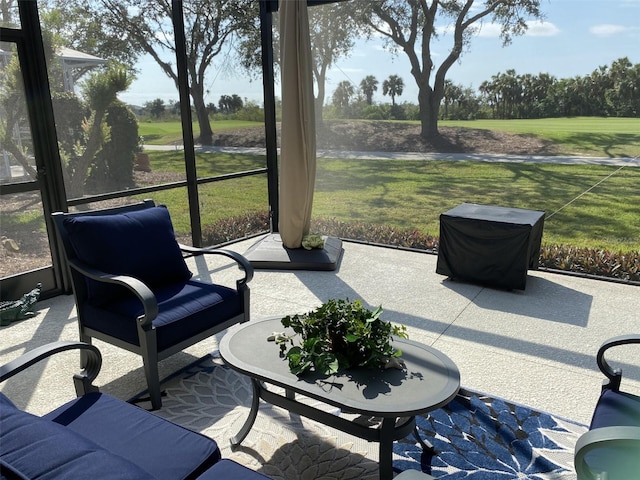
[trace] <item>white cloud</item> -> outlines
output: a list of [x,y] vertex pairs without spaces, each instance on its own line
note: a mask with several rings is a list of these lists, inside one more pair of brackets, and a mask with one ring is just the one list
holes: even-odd
[[[526,36],[546,37],[558,35],[560,33],[560,29],[550,22],[540,21],[536,21],[534,22],[527,22],[527,30],[525,33]],[[487,38],[496,38],[500,36],[501,30],[501,25],[497,23],[490,23],[482,24],[478,26],[477,36]]]
[[616,35],[621,34],[626,32],[630,29],[622,25],[610,24],[601,24],[590,27],[589,31],[594,35],[601,37],[607,37]]
[[542,36],[546,37],[559,35],[560,29],[554,24],[550,22],[540,21],[536,21],[534,22],[527,22],[527,26],[528,28],[526,34],[528,36]]
[[477,25],[477,36],[487,38],[496,38],[500,36],[501,30],[501,26],[496,23],[485,23],[483,24]]

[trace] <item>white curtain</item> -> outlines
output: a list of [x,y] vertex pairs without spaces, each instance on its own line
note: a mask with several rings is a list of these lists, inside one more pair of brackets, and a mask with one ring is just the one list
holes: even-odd
[[280,4],[280,27],[282,110],[280,170],[279,201],[279,230],[284,246],[288,248],[300,248],[303,237],[309,233],[316,172],[316,145],[312,66],[307,7],[307,0],[282,0]]

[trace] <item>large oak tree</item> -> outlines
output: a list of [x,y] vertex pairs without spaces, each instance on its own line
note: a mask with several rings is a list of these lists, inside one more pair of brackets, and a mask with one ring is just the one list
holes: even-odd
[[[465,48],[469,46],[473,36],[483,21],[491,21],[500,25],[503,45],[509,44],[513,36],[523,34],[527,28],[527,19],[541,19],[540,0],[488,0],[482,1],[466,0],[353,0],[358,2],[361,22],[388,41],[387,45],[394,50],[404,52],[408,57],[411,67],[411,73],[418,87],[418,97],[421,125],[421,135],[426,138],[438,137],[438,116],[440,104],[444,96],[446,75],[451,67],[461,56]],[[442,32],[438,29],[450,27],[453,39],[448,52],[439,66],[435,64],[432,43]]]
[[[200,131],[199,142],[205,144],[213,144],[213,134],[204,97],[207,92],[205,76],[215,57],[228,51],[237,35],[258,17],[258,4],[252,0],[200,0],[183,3],[186,36],[186,52],[189,81],[189,90]],[[172,2],[168,0],[131,0],[124,2],[117,0],[95,0],[89,3],[93,8],[93,14],[106,24],[122,38],[126,38],[131,42],[133,48],[138,48],[152,57],[166,74],[177,84],[178,76],[175,64],[175,44],[171,16]],[[172,59],[168,59],[167,52],[173,53]]]

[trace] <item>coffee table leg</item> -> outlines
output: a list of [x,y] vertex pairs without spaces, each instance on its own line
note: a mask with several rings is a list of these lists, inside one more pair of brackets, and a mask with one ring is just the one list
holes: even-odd
[[249,415],[237,435],[231,437],[230,441],[232,450],[238,447],[243,440],[245,439],[252,427],[256,419],[259,407],[260,393],[260,384],[258,380],[251,378],[253,393],[251,408]]
[[392,457],[394,437],[394,433],[396,422],[396,418],[384,418],[380,430],[379,459],[379,476],[380,480],[390,480],[393,478]]
[[435,454],[435,449],[433,445],[428,441],[424,440],[420,437],[417,425],[416,425],[415,429],[414,427],[413,435],[420,445],[422,446],[423,450],[427,450],[429,452],[433,454]]

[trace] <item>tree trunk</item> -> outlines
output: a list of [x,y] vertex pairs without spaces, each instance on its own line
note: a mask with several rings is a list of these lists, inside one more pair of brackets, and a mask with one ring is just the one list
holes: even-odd
[[202,145],[213,145],[213,132],[210,123],[208,114],[202,93],[197,91],[192,91],[191,95],[194,103],[194,108],[198,122],[200,134],[199,135],[199,143]]
[[321,126],[323,123],[323,107],[325,96],[326,66],[323,65],[320,70],[314,70],[314,74],[316,77],[317,93],[314,106],[315,108],[315,116],[316,126]]
[[434,105],[434,95],[430,88],[420,88],[418,96],[419,106],[419,110],[421,125],[421,137],[428,139],[432,139],[439,136],[438,125],[438,115],[439,105]]

